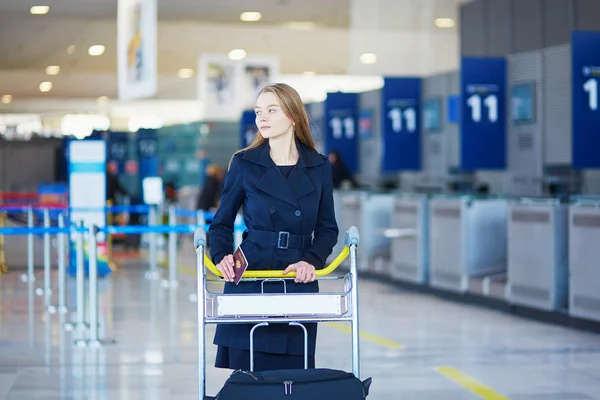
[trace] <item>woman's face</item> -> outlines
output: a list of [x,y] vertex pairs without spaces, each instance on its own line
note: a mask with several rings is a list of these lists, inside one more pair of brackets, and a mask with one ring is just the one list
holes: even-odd
[[255,121],[261,135],[266,139],[275,138],[292,131],[292,121],[286,116],[281,107],[279,100],[275,94],[270,92],[266,92],[259,95],[256,102],[255,109],[256,117]]

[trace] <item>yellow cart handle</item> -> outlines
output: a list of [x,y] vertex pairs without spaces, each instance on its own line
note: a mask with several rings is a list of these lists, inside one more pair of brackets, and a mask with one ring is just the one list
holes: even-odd
[[[283,274],[283,270],[247,270],[243,273],[242,278],[259,278],[263,279],[272,278],[294,278],[296,275],[296,271],[292,271],[287,274]],[[349,247],[345,246],[332,262],[326,267],[315,271],[317,277],[323,277],[331,273],[346,259],[349,254]],[[222,278],[223,274],[218,270],[208,255],[205,252],[204,257],[204,261],[205,267],[209,269],[215,275]]]
[[[332,272],[346,259],[350,252],[350,245],[358,246],[359,242],[359,233],[357,227],[353,226],[347,230],[345,237],[345,245],[341,252],[336,257],[327,267],[315,271],[317,277],[324,277]],[[247,270],[243,273],[242,278],[257,278],[261,279],[276,278],[294,278],[297,272],[293,271],[284,275],[282,270]],[[206,232],[201,228],[197,228],[194,234],[194,246],[197,253],[200,247],[204,248],[206,241]],[[222,273],[218,270],[208,255],[204,253],[204,261],[205,267],[209,269],[213,274],[219,277],[223,277]]]

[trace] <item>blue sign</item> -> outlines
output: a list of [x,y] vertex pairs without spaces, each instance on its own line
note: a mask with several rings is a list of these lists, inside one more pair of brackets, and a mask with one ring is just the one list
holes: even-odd
[[455,124],[459,122],[459,115],[460,99],[458,95],[451,95],[447,97],[447,122],[450,123]]
[[255,120],[256,115],[254,110],[246,110],[242,112],[240,124],[240,148],[244,148],[250,145],[253,141],[258,131]]
[[157,134],[156,130],[152,129],[140,129],[137,133],[136,142],[137,146],[137,154],[139,159],[149,159],[158,157],[158,141]]
[[358,94],[354,93],[341,93],[328,93],[324,104],[325,112],[325,153],[337,150],[351,172],[354,173],[358,171],[358,142],[356,133],[357,129],[358,99],[359,100]]
[[599,106],[600,96],[600,32],[587,32],[577,31],[572,33],[572,99],[572,163],[574,168],[600,168],[600,110]]
[[395,172],[405,170],[421,170],[421,137],[420,130],[421,78],[384,78],[384,85],[382,89],[382,101],[381,112],[383,153],[382,158],[382,172]]
[[460,112],[461,116],[460,133],[460,165],[462,170],[489,169],[506,169],[506,62],[505,58],[469,57],[463,57],[461,63],[461,93]]
[[125,165],[128,159],[129,145],[128,133],[124,132],[111,132],[108,134],[107,147],[107,163],[116,165],[116,174],[121,174],[125,173]]

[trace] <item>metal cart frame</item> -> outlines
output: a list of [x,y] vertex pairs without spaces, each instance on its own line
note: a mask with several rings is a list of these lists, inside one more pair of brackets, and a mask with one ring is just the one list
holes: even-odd
[[[204,400],[206,395],[206,335],[205,328],[207,324],[240,323],[255,323],[250,333],[250,370],[253,370],[253,333],[257,328],[273,323],[285,323],[303,328],[305,337],[305,369],[307,365],[307,333],[302,323],[315,322],[350,322],[352,339],[352,372],[360,380],[359,331],[358,304],[357,251],[359,240],[359,230],[353,226],[346,231],[344,248],[327,267],[316,271],[317,280],[343,280],[344,288],[343,292],[301,293],[285,293],[285,280],[295,279],[295,272],[283,275],[281,270],[258,271],[254,270],[245,271],[242,277],[242,281],[282,281],[284,285],[284,293],[231,294],[213,293],[208,290],[207,283],[216,281],[207,279],[205,267],[220,279],[222,275],[205,252],[206,232],[201,228],[196,230],[194,236],[194,245],[197,256],[197,289],[198,341],[199,363],[198,396],[200,400]],[[344,277],[326,277],[337,268],[348,255],[350,255],[350,270]]]

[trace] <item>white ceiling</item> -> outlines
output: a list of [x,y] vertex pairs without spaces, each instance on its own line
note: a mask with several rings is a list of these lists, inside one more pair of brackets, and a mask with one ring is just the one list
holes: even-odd
[[[196,68],[199,55],[206,53],[225,53],[235,48],[243,48],[250,54],[258,54],[279,57],[281,74],[291,74],[312,71],[322,74],[343,74],[347,72],[347,33],[349,0],[158,0],[158,98],[196,98],[194,79],[182,81],[175,77],[180,68]],[[116,20],[117,0],[44,0],[39,2],[50,6],[50,13],[46,15],[29,15],[29,8],[38,1],[0,0],[0,95],[12,94],[14,99],[33,96],[51,98],[117,96],[116,73],[117,58],[116,49],[117,37]],[[291,30],[282,26],[289,21],[314,22],[317,29],[310,31]],[[258,23],[240,22],[240,14],[245,11],[260,11],[264,18]],[[103,44],[107,49],[101,57],[90,57],[86,50],[93,44]],[[56,64],[61,67],[60,75],[50,77],[45,74],[45,67]],[[53,89],[48,93],[39,93],[39,84],[47,80],[53,81]],[[69,55],[66,48],[75,45],[75,52]]]
[[[199,55],[203,53],[226,53],[233,48],[244,48],[249,53],[259,53],[279,56],[284,64],[286,57],[293,59],[295,63],[283,67],[284,73],[301,72],[308,69],[313,65],[320,70],[333,73],[345,72],[323,64],[330,64],[329,60],[321,63],[318,59],[311,60],[309,66],[301,59],[312,58],[311,50],[317,50],[319,56],[323,56],[314,44],[318,41],[318,47],[333,45],[330,54],[339,56],[335,49],[347,38],[346,29],[324,29],[309,31],[299,31],[275,28],[265,25],[250,25],[240,26],[227,24],[165,21],[160,21],[158,25],[158,73],[176,73],[180,67],[194,68]],[[0,69],[44,69],[49,65],[60,65],[62,70],[112,72],[116,71],[116,54],[117,32],[115,20],[88,20],[49,16],[43,19],[34,19],[12,20],[5,25],[4,33],[0,37]],[[105,54],[99,57],[92,57],[87,54],[88,47],[95,44],[103,44],[106,48]],[[75,53],[70,55],[66,52],[69,45],[75,45]]]
[[[350,53],[349,48],[350,0],[158,0],[158,98],[194,99],[196,95],[195,79],[182,80],[175,76],[180,68],[191,68],[196,70],[198,57],[204,53],[225,53],[235,48],[243,48],[250,54],[279,57],[281,74],[299,74],[305,71],[313,71],[319,74],[348,74]],[[116,26],[117,0],[39,0],[41,4],[50,5],[50,14],[41,16],[29,15],[29,9],[37,0],[0,0],[0,96],[12,93],[14,101],[26,98],[94,98],[100,96],[117,97],[116,71]],[[432,24],[431,15],[457,17],[456,4],[465,0],[378,0],[382,5],[386,1],[400,2],[414,8],[413,13],[399,19],[403,25],[397,28],[410,32],[423,29],[424,18],[412,18],[427,8],[426,24]],[[238,18],[243,11],[260,11],[264,17],[259,23],[243,23]],[[317,28],[309,31],[292,30],[283,26],[290,21],[314,22]],[[106,45],[106,53],[99,57],[88,56],[87,49],[94,44]],[[48,77],[44,72],[47,65],[59,65],[62,69],[58,76]],[[54,82],[50,93],[39,93],[39,83],[47,80]],[[75,45],[75,53],[67,54],[67,47]],[[386,11],[383,7],[379,12],[386,16]]]
[[[260,23],[275,24],[291,21],[311,21],[323,26],[347,27],[349,23],[349,6],[350,0],[157,0],[158,20],[185,20],[236,23],[241,23],[239,17],[242,12],[249,11],[258,11],[264,15]],[[12,17],[29,16],[29,6],[41,4],[50,6],[50,15],[89,19],[106,18],[116,18],[118,0],[40,0],[38,4],[34,1],[12,0],[1,0],[0,5],[0,15],[8,15]]]

